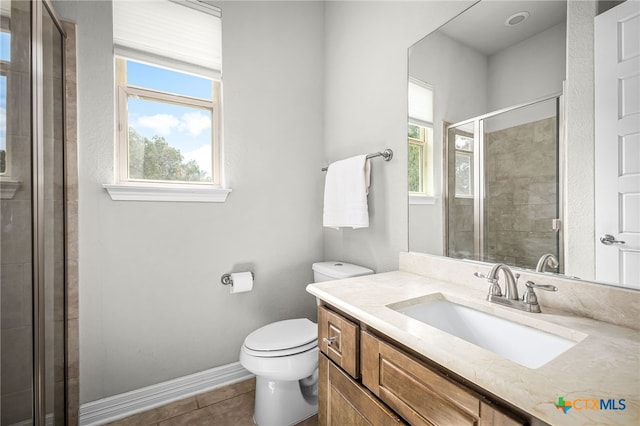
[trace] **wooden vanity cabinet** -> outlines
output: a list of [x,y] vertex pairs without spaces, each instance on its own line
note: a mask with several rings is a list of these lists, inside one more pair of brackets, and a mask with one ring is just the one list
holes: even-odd
[[524,424],[492,406],[485,398],[435,371],[413,356],[408,354],[386,340],[360,328],[359,324],[321,305],[318,312],[320,359],[319,408],[319,425],[349,425],[370,424],[374,425],[403,424],[436,426],[440,425],[515,426]]
[[337,365],[347,372],[350,376],[356,379],[360,377],[360,367],[359,346],[360,329],[357,324],[330,310],[322,306],[318,307],[318,343],[320,351],[323,353]]
[[319,354],[319,389],[318,424],[328,426],[347,426],[368,425],[381,426],[406,424],[386,406],[360,384],[355,381],[339,368],[323,354]]
[[390,407],[413,425],[445,425],[468,426],[480,425],[511,426],[523,425],[485,402],[483,397],[461,386],[433,370],[420,361],[370,333],[363,331],[361,335],[361,353],[362,383]]
[[336,426],[357,425],[392,425],[405,424],[401,419],[376,397],[356,380],[360,375],[360,329],[358,324],[320,305],[318,309],[318,342],[321,353],[319,357],[319,396],[318,419],[319,425],[332,425]]

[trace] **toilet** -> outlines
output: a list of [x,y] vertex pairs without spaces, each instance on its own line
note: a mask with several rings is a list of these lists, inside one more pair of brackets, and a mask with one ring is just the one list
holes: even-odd
[[[240,363],[246,369],[256,375],[256,384],[254,420],[258,426],[286,426],[293,425],[317,413],[318,405],[318,363],[317,324],[305,318],[279,321],[266,325],[254,331],[247,336],[242,346],[240,354]],[[328,281],[373,274],[372,270],[356,265],[339,262],[319,262],[313,264],[314,282]]]

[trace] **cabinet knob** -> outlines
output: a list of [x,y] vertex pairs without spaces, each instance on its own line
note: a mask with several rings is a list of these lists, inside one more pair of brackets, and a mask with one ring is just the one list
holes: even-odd
[[323,343],[324,342],[328,345],[332,345],[332,344],[336,339],[337,338],[335,335],[334,337],[328,338],[327,339],[326,337],[322,338]]

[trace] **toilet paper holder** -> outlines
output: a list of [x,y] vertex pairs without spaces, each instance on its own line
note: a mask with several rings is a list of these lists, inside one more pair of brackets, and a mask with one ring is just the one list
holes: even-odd
[[[230,273],[226,273],[221,276],[221,283],[224,285],[233,285],[233,281]],[[251,272],[252,279],[255,279],[255,276],[253,272]]]

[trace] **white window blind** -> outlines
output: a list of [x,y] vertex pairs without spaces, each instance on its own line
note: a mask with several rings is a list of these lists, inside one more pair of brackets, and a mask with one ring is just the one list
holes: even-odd
[[408,87],[408,117],[419,120],[428,123],[433,123],[433,90],[425,84],[414,79],[410,79]]
[[120,56],[216,79],[221,79],[221,10],[204,0],[136,0],[115,0],[113,4],[114,53]]

